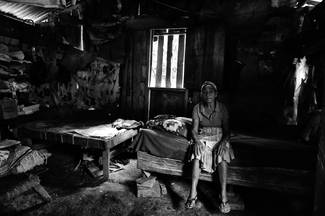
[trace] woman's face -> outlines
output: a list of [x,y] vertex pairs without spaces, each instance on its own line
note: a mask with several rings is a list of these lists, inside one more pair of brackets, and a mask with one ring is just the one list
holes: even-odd
[[208,103],[213,102],[216,97],[217,97],[217,93],[213,87],[208,85],[209,86],[204,87],[201,92],[201,97],[204,102]]

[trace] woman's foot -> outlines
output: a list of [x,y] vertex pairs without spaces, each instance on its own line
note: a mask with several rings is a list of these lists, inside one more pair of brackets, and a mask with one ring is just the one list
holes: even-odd
[[231,209],[229,204],[227,200],[228,200],[227,198],[227,194],[223,196],[220,193],[219,197],[220,201],[219,210],[223,213],[229,213]]
[[185,208],[186,208],[190,209],[195,207],[197,198],[197,194],[194,198],[188,198],[185,204]]
[[227,202],[221,202],[219,206],[219,210],[223,213],[229,213],[231,209],[229,203]]

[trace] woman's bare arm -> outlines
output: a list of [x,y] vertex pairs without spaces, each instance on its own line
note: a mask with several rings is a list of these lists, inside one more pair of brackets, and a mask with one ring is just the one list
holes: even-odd
[[192,116],[192,136],[195,142],[195,144],[198,144],[203,145],[199,139],[198,136],[199,125],[199,121],[198,116],[193,113]]

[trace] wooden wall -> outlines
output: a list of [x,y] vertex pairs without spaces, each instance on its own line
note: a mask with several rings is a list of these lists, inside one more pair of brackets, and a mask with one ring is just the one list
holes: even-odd
[[225,42],[225,32],[223,27],[217,26],[210,25],[206,26],[198,27],[194,28],[190,28],[187,33],[186,49],[185,76],[185,88],[190,89],[199,89],[203,82],[207,80],[214,82],[218,86],[219,90],[223,90],[224,78],[224,64]]
[[[191,90],[192,93],[200,89],[203,81],[208,80],[215,82],[221,90],[223,87],[224,68],[225,32],[223,27],[211,25],[189,29],[186,44],[185,76],[184,78],[185,88]],[[121,116],[128,118],[145,121],[147,120],[148,104],[148,72],[150,45],[150,34],[149,30],[128,31],[127,36],[126,58],[121,70],[122,75],[121,82]],[[194,100],[193,104],[199,102]],[[187,108],[191,109],[192,105]]]
[[124,118],[140,120],[145,121],[148,103],[148,96],[147,94],[148,90],[147,86],[148,74],[148,55],[150,42],[149,35],[149,30],[141,30],[137,31],[127,32],[127,41],[126,56],[124,64],[122,81],[121,88],[121,116],[124,116]]
[[[325,104],[323,101],[322,109],[322,118],[320,135],[320,139],[318,145],[317,163],[316,174],[315,192],[314,205],[313,212],[313,216],[321,216],[325,215],[325,207],[324,203],[325,199],[325,127],[324,123],[325,115]],[[325,100],[325,94],[323,94],[323,100],[324,102]],[[325,85],[325,77],[323,81],[324,87]],[[323,63],[325,59],[323,56]]]

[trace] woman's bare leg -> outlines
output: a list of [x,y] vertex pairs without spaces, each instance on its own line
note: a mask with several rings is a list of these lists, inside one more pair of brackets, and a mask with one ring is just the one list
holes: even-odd
[[190,199],[194,198],[197,194],[197,188],[200,172],[201,174],[201,170],[199,166],[199,161],[198,159],[194,159],[192,168],[192,179],[190,193],[189,197]]
[[226,185],[227,187],[227,173],[228,165],[226,161],[223,161],[218,164],[219,179],[221,188],[221,201],[224,203],[228,201],[227,194]]

